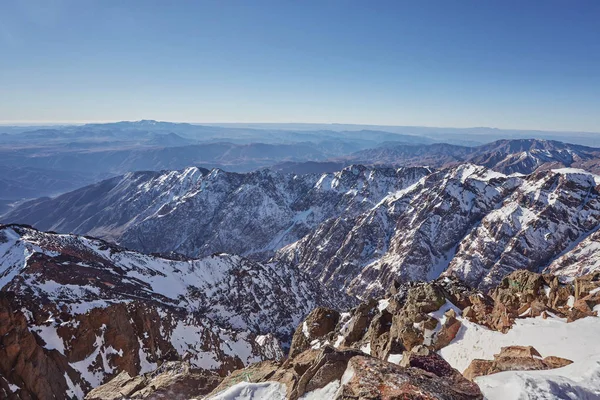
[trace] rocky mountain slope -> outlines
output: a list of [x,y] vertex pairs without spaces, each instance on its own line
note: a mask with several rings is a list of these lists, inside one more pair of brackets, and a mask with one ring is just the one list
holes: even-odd
[[194,367],[222,375],[255,361],[279,358],[289,342],[293,328],[316,305],[342,306],[349,300],[334,293],[327,293],[293,267],[276,264],[259,264],[237,256],[218,254],[201,259],[169,258],[141,254],[89,237],[40,232],[25,226],[0,225],[0,378],[10,384],[9,391],[20,399],[35,398],[43,399],[73,397],[82,398],[83,394],[122,371],[135,375],[153,370],[164,361],[185,360]]
[[490,288],[515,269],[547,270],[571,276],[595,270],[600,264],[593,252],[600,237],[596,232],[600,219],[600,177],[584,170],[571,168],[540,170],[528,175],[500,173],[483,166],[461,164],[439,170],[417,167],[400,168],[349,166],[335,173],[295,175],[263,171],[241,174],[195,168],[176,171],[131,173],[51,199],[40,199],[22,205],[3,217],[4,222],[28,223],[42,229],[98,236],[145,253],[177,253],[197,257],[223,252],[238,254],[260,261],[281,260],[295,265],[324,284],[363,297],[380,294],[394,280],[428,280],[444,274],[457,276],[474,286]]
[[501,140],[491,143],[473,147],[460,146],[441,143],[426,145],[413,144],[385,145],[376,148],[363,150],[339,159],[349,163],[383,164],[403,166],[428,166],[436,168],[441,168],[463,163],[470,163],[483,166],[507,174],[517,173],[526,174],[539,170],[568,167],[582,168],[594,172],[600,172],[600,149],[550,140],[530,139],[517,139],[513,140]]
[[269,255],[274,251],[301,238],[326,219],[343,215],[352,216],[369,209],[389,193],[404,189],[431,172],[425,168],[413,168],[399,169],[352,166],[335,173],[297,176],[261,171],[245,174],[230,173],[219,170],[208,171],[194,167],[179,171],[132,173],[71,192],[53,199],[40,199],[25,204],[2,218],[6,222],[29,223],[41,229],[92,235],[113,240],[127,247],[146,252],[167,252],[174,251],[190,256],[205,256],[218,251],[252,256]]
[[[580,251],[582,245],[592,246],[600,217],[599,177],[581,170],[565,169],[538,172],[525,177],[509,176],[469,164],[434,172],[407,189],[390,194],[374,207],[357,216],[343,216],[325,221],[310,234],[278,251],[275,258],[291,262],[330,287],[342,287],[359,296],[380,295],[388,285],[396,279],[411,280],[433,279],[441,274],[457,276],[473,286],[490,287],[496,284],[507,274],[516,269],[538,270],[550,265],[551,270],[574,276],[565,265],[583,263],[582,257],[594,259],[589,251]],[[592,271],[597,264],[588,259],[586,271]],[[578,244],[577,252],[569,252]]]
[[[296,329],[287,360],[260,362],[234,372],[217,384],[196,385],[194,393],[188,384],[202,377],[198,372],[192,374],[186,365],[161,367],[155,374],[135,377],[123,374],[89,394],[87,400],[142,398],[167,392],[173,394],[186,393],[188,398],[212,392],[207,398],[214,400],[269,399],[273,400],[324,399],[474,399],[533,398],[570,398],[593,399],[600,395],[600,368],[589,362],[600,359],[599,346],[589,344],[600,323],[596,313],[600,307],[600,275],[581,276],[570,283],[563,283],[556,276],[517,271],[506,278],[488,294],[471,288],[452,278],[442,278],[426,283],[393,284],[383,298],[369,300],[346,312],[324,307],[314,309]],[[579,343],[564,343],[566,333]],[[164,376],[169,369],[174,371],[169,379]],[[543,370],[547,375],[535,375],[535,371]],[[580,377],[575,373],[586,370]]]

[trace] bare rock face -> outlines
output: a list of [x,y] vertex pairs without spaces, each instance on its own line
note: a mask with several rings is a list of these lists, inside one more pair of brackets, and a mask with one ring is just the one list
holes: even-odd
[[464,373],[465,378],[472,380],[479,376],[488,375],[504,371],[533,370],[544,370],[558,368],[571,364],[571,360],[553,356],[542,358],[538,351],[534,348],[530,346],[511,346],[502,348],[499,354],[494,355],[494,360],[488,360],[474,359]]
[[159,368],[151,373],[132,377],[125,371],[122,372],[109,382],[94,389],[85,396],[86,400],[112,400],[168,398],[174,400],[187,400],[193,397],[202,396],[212,391],[220,382],[222,378],[218,374],[192,368],[189,362],[166,362]]
[[600,301],[600,283],[596,274],[591,274],[576,278],[573,283],[561,283],[558,277],[548,274],[541,274],[523,270],[515,271],[502,279],[499,285],[489,291],[489,295],[479,293],[470,297],[471,305],[464,309],[463,315],[470,320],[495,330],[506,332],[512,325],[516,318],[545,316],[549,313],[565,318],[570,322],[588,316],[596,315],[593,309]]
[[29,330],[26,315],[11,305],[11,296],[0,291],[0,376],[4,377],[0,381],[6,382],[4,390],[7,398],[15,398],[28,399],[37,398],[41,399],[62,398],[69,392],[69,387],[66,382],[68,363],[57,350],[47,351],[42,347],[44,343],[37,335]]

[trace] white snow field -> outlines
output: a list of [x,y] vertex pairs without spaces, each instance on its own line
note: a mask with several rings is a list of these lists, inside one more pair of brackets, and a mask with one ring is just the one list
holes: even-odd
[[569,323],[562,319],[549,317],[545,320],[538,316],[537,318],[518,319],[512,329],[505,334],[494,331],[462,319],[462,326],[455,340],[448,346],[440,350],[440,354],[455,368],[463,372],[473,359],[493,359],[493,355],[499,353],[501,347],[513,345],[530,345],[536,348],[543,357],[550,356],[563,357],[572,360],[573,364],[557,369],[542,371],[509,371],[476,378],[476,382],[480,387],[486,399],[493,400],[506,400],[515,399],[524,400],[569,399],[577,400],[600,399],[600,343],[597,338],[600,333],[600,318],[588,317]]

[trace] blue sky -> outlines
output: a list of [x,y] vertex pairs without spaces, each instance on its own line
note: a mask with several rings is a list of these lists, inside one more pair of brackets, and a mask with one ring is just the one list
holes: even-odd
[[286,122],[347,123],[465,127],[478,126],[532,129],[600,131],[600,1],[491,1],[326,1],[227,1],[0,0],[0,122],[25,122],[106,121],[148,119],[196,122]]

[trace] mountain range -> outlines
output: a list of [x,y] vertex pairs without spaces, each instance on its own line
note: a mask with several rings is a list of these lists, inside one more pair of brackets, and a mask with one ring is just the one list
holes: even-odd
[[495,285],[510,271],[523,268],[538,271],[545,268],[568,275],[577,269],[594,270],[596,261],[583,246],[593,246],[600,210],[598,195],[599,177],[582,169],[556,168],[583,158],[586,153],[576,153],[572,147],[549,142],[532,142],[540,150],[534,163],[519,166],[530,169],[537,166],[534,172],[505,174],[495,170],[512,169],[516,164],[506,162],[523,151],[523,142],[490,144],[493,149],[511,149],[515,152],[501,158],[480,157],[473,160],[497,161],[493,168],[467,163],[439,169],[420,167],[349,166],[335,173],[295,175],[278,173],[266,170],[242,174],[196,168],[174,171],[129,173],[50,199],[40,199],[25,203],[3,216],[2,221],[30,224],[39,229],[97,236],[134,250],[150,253],[179,253],[189,257],[202,257],[218,252],[238,254],[259,261],[284,260],[326,285],[359,296],[378,295],[395,280],[425,280],[448,274],[459,277],[470,285],[485,288]]
[[[473,360],[478,341],[488,337],[496,344],[508,342],[483,330],[510,337],[513,345],[527,345],[516,339],[531,336],[516,320],[536,318],[530,325],[542,324],[552,338],[585,336],[594,330],[600,297],[600,202],[599,149],[545,140],[505,140],[474,146],[434,143],[429,138],[405,142],[384,132],[369,132],[375,143],[362,143],[358,132],[352,141],[329,140],[286,143],[196,142],[194,126],[184,124],[170,134],[171,124],[144,122],[87,126],[88,135],[74,129],[21,133],[21,143],[6,141],[3,190],[36,199],[14,203],[0,224],[0,397],[15,399],[85,398],[104,400],[119,398],[161,398],[159,393],[213,395],[215,399],[238,399],[237,391],[259,398],[332,398],[342,393],[397,391],[401,381],[411,383],[399,393],[426,393],[434,398],[480,399],[505,381],[471,379],[504,369],[558,369],[574,363],[581,369],[587,365],[580,349],[568,360],[564,346],[556,356],[550,343],[540,340],[546,359],[520,347],[502,349],[494,360]],[[582,397],[597,392],[593,376],[588,383],[568,383]],[[70,185],[81,186],[93,173],[95,182],[68,192]],[[227,163],[229,169],[250,169],[239,173],[213,166]],[[50,197],[37,197],[46,191],[67,192]],[[564,393],[554,386],[543,393]],[[555,333],[556,324],[568,325]]]

